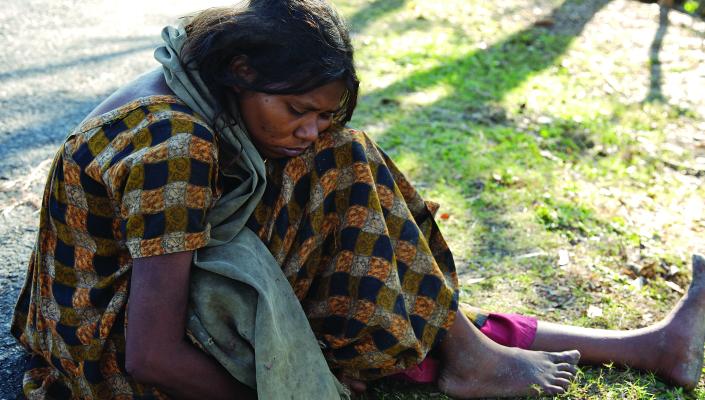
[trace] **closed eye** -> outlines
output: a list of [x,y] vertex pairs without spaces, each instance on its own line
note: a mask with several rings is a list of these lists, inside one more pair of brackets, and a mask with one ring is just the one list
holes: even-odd
[[[297,117],[303,116],[313,110],[302,110],[298,108],[291,104],[288,104],[288,111],[293,115]],[[322,112],[318,114],[318,118],[324,120],[331,120],[335,116],[336,112],[334,111],[325,111],[327,112]]]
[[289,103],[288,108],[289,112],[293,115],[298,116],[302,116],[306,113],[303,111],[297,110],[297,109],[290,104]]

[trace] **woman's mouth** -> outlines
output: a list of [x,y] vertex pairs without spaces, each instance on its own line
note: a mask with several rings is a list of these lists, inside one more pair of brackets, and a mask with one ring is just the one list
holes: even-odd
[[291,148],[283,147],[278,147],[278,152],[289,157],[294,157],[299,155],[305,151],[307,147],[295,147]]

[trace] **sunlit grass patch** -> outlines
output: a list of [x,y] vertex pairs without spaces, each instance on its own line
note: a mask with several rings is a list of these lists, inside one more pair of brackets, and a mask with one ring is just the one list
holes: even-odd
[[[697,160],[703,154],[705,121],[697,103],[649,100],[650,37],[637,34],[635,26],[655,32],[658,10],[635,2],[595,0],[481,2],[462,0],[427,2],[407,0],[337,1],[351,22],[362,83],[361,100],[351,125],[367,131],[386,150],[426,199],[442,203],[436,218],[456,258],[463,301],[491,310],[532,314],[547,320],[603,328],[636,328],[655,322],[666,313],[689,282],[689,256],[692,251],[705,248],[705,189]],[[655,399],[705,398],[702,382],[693,393],[682,393],[650,375],[613,367],[585,368],[564,399]],[[416,386],[385,381],[374,384],[367,398],[404,399],[446,398],[433,386]],[[665,63],[663,73],[699,81],[696,72]],[[697,32],[673,26],[668,34],[698,41]]]

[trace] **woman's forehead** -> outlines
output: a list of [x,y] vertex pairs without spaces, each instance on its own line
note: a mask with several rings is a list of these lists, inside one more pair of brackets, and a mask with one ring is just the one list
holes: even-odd
[[334,81],[305,93],[299,94],[286,95],[291,98],[291,100],[296,101],[298,105],[312,111],[330,111],[338,109],[343,95],[346,89],[346,88],[342,81]]

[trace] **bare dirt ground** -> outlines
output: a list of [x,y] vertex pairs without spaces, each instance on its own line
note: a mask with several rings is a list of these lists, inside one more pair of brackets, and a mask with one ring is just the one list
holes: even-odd
[[[103,98],[123,83],[156,66],[151,51],[158,42],[161,27],[193,9],[193,1],[122,1],[119,6],[108,0],[88,2],[76,0],[6,0],[0,13],[0,39],[4,45],[0,57],[0,257],[3,261],[0,265],[0,400],[15,398],[20,385],[22,352],[8,332],[15,299],[24,278],[26,265],[37,230],[38,207],[48,162],[63,137]],[[705,47],[705,24],[675,12],[668,14],[669,27],[660,46],[661,58],[649,75],[638,76],[630,80],[611,80],[609,73],[630,57],[629,51],[642,58],[661,27],[658,7],[624,0],[613,0],[588,23],[579,42],[600,47],[605,57],[599,60],[584,60],[604,64],[606,73],[602,78],[609,89],[618,91],[638,102],[650,95],[648,89],[658,84],[669,100],[703,115],[705,103],[703,51]],[[703,151],[705,126],[673,126],[674,146],[685,151]],[[659,210],[659,221],[689,221],[688,216],[694,209],[675,204],[670,210]],[[688,222],[681,225],[683,236],[701,237],[704,225]],[[626,40],[617,41],[623,48],[616,48],[610,38],[616,26],[634,45],[625,47]],[[675,80],[669,79],[668,70],[690,71]],[[643,208],[643,204],[625,205],[637,216]],[[697,187],[704,183],[701,176],[689,176]],[[603,1],[585,0],[585,8]],[[217,5],[212,1],[198,3],[201,7]],[[696,168],[705,167],[705,158],[692,157],[704,163]]]

